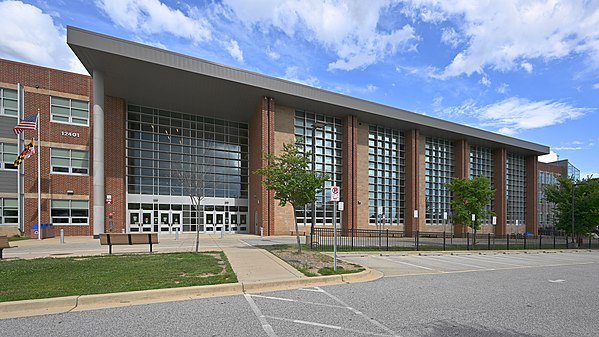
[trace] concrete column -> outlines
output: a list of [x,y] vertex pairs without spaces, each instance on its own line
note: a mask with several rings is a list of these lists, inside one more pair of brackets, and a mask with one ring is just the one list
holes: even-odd
[[412,129],[405,132],[405,175],[405,195],[406,199],[404,216],[405,226],[405,232],[407,236],[413,236],[419,229],[419,220],[414,218],[414,211],[418,210],[418,218],[425,217],[425,209],[419,209],[419,203],[420,195],[419,182],[421,178],[419,167],[419,153],[420,134],[417,129]]
[[526,182],[525,209],[525,221],[526,231],[536,235],[538,231],[538,160],[537,156],[530,156],[526,158],[525,166]]
[[104,174],[104,98],[104,78],[101,72],[94,70],[93,73],[93,126],[93,230],[94,238],[98,238],[100,233],[104,232],[105,211],[104,200],[105,195]]
[[345,207],[342,213],[342,225],[344,230],[358,228],[357,219],[357,201],[358,199],[357,192],[357,128],[358,122],[356,116],[348,115],[343,118],[343,143],[342,147],[343,153],[343,168],[342,175],[343,179],[342,198]]
[[494,167],[493,176],[495,193],[492,211],[496,214],[497,220],[495,231],[496,235],[505,235],[507,232],[507,205],[506,182],[506,168],[507,152],[505,148],[495,149],[493,153],[493,163]]
[[[470,178],[470,146],[467,140],[460,140],[455,142],[454,143],[454,159],[455,166],[454,177],[460,179]],[[454,233],[459,236],[462,236],[466,234],[468,230],[467,224],[454,224]]]

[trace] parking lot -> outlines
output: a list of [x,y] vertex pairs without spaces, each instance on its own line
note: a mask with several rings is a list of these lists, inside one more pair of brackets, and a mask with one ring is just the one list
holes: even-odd
[[384,273],[385,277],[394,277],[410,275],[455,273],[499,270],[506,269],[522,269],[555,266],[592,264],[599,262],[599,253],[595,251],[586,251],[540,252],[531,251],[526,253],[518,252],[503,253],[489,252],[456,253],[452,254],[436,253],[423,253],[423,255],[411,255],[387,253],[353,254],[339,254],[338,258],[354,263],[367,266],[378,270]]

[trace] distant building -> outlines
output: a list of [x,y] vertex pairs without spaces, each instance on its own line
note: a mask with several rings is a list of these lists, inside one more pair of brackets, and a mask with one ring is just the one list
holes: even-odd
[[573,165],[566,159],[548,163],[538,162],[538,226],[540,232],[553,230],[555,226],[555,222],[554,214],[555,204],[549,202],[546,198],[545,190],[547,186],[558,184],[558,176],[564,176],[569,177],[575,180],[580,180],[580,170]]

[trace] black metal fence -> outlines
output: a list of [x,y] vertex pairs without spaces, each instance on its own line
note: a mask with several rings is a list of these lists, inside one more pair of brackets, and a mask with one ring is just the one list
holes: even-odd
[[[353,251],[376,250],[389,251],[396,250],[413,251],[452,250],[512,250],[535,249],[570,249],[574,248],[591,249],[599,249],[599,239],[592,236],[584,237],[573,237],[565,235],[539,235],[535,236],[520,234],[497,235],[491,234],[476,234],[468,233],[460,237],[448,232],[416,232],[413,237],[407,237],[403,231],[385,229],[381,230],[349,229],[337,229],[337,250],[342,251]],[[323,251],[332,250],[334,237],[333,228],[315,228],[310,237],[310,248]]]

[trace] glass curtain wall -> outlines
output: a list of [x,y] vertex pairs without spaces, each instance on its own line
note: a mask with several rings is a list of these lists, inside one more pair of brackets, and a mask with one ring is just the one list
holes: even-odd
[[[478,146],[470,146],[470,178],[472,179],[478,176],[484,176],[488,178],[491,183],[491,187],[495,186],[493,185],[493,160],[492,153],[491,149],[486,148]],[[490,215],[484,219],[482,219],[481,224],[486,225],[492,225],[492,216]],[[492,211],[492,200],[486,207],[487,211]]]
[[525,225],[525,193],[526,189],[525,160],[524,156],[517,154],[508,152],[506,164],[506,184],[507,206],[507,225]]
[[[329,176],[329,180],[324,183],[324,193],[317,194],[316,211],[316,224],[321,225],[326,224],[332,226],[333,204],[328,200],[330,187],[334,185],[339,186],[343,191],[342,180],[342,145],[343,139],[341,119],[305,111],[298,110],[295,113],[294,123],[295,127],[294,131],[296,144],[301,153],[315,152],[315,172],[326,174]],[[298,207],[296,211],[297,220],[299,224],[303,224],[310,225],[312,221],[311,208],[311,204],[304,207]],[[312,138],[312,127],[317,121],[326,125],[315,130],[315,139]],[[337,221],[341,221],[339,210],[337,213]]]
[[381,206],[383,212],[379,219],[379,223],[389,223],[395,225],[404,224],[405,200],[405,139],[402,131],[371,125],[369,128],[369,206],[368,211],[370,224],[376,224],[377,211]]
[[[172,223],[172,214],[180,214],[177,219],[182,218],[183,231],[196,231],[196,224],[203,222],[203,213],[197,214],[188,195],[203,195],[204,199],[243,199],[247,200],[249,175],[248,168],[248,124],[240,123],[214,118],[168,111],[135,105],[128,105],[127,118],[127,172],[128,210],[139,210],[139,215],[131,215],[141,223],[147,221],[155,225],[163,215],[161,211],[168,211]],[[223,212],[247,212],[247,206],[232,205],[224,208]],[[143,196],[160,197],[160,202],[149,203],[141,201]],[[215,205],[204,205],[214,211]],[[164,202],[164,200],[180,200],[177,202]]]
[[558,178],[559,174],[551,172],[539,171],[538,190],[538,222],[539,228],[550,229],[555,226],[553,213],[555,208],[555,204],[548,201],[546,197],[546,187],[549,186],[558,184]]
[[425,144],[425,186],[426,208],[426,225],[442,225],[444,212],[450,213],[451,208],[450,204],[451,200],[451,194],[445,184],[451,181],[454,174],[454,158],[453,145],[451,141],[437,138],[427,137]]

